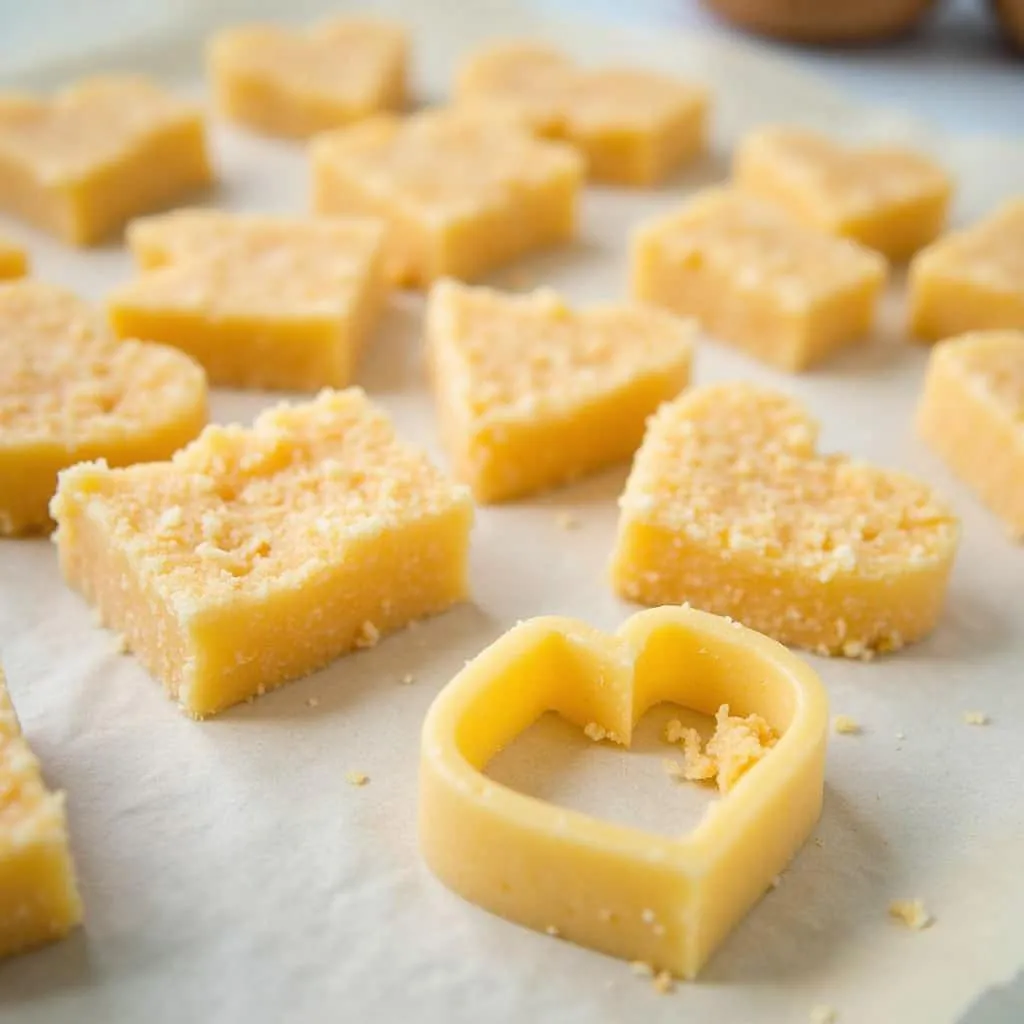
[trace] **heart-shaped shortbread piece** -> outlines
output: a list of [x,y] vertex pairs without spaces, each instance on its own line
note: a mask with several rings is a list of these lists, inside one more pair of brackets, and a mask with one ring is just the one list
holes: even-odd
[[697,389],[662,407],[651,422],[620,502],[622,511],[612,565],[613,586],[624,597],[650,605],[683,602],[736,619],[783,642],[831,654],[868,657],[873,651],[896,649],[929,633],[941,610],[960,531],[955,516],[927,485],[906,475],[815,450],[817,427],[800,404],[784,395],[745,384],[723,384]]
[[733,175],[738,187],[784,206],[808,225],[861,242],[895,260],[906,259],[940,234],[944,226],[952,190],[951,178],[940,166],[922,153],[896,146],[847,147],[813,131],[785,126],[768,126],[748,134],[736,151]]
[[85,79],[46,100],[20,94],[0,94],[0,207],[76,245],[93,245],[121,227],[128,219],[175,201],[209,183],[213,174],[206,153],[205,130],[200,108],[176,97],[141,75],[111,74]]
[[237,25],[214,36],[209,48],[209,68],[218,104],[224,115],[266,134],[299,138],[349,123],[379,111],[399,108],[404,104],[408,40],[402,25],[381,19],[345,17],[332,19],[305,30],[269,24]]
[[[467,665],[435,700],[424,723],[421,754],[419,824],[421,852],[435,875],[463,897],[499,915],[605,952],[690,978],[790,860],[816,823],[821,808],[828,721],[827,697],[818,677],[804,662],[778,644],[731,621],[688,608],[674,607],[642,611],[611,636],[571,619],[543,618],[522,622]],[[508,789],[482,774],[486,763],[546,711],[554,711],[591,733],[612,734],[628,746],[636,723],[651,706],[669,700],[711,715],[725,703],[737,713],[762,715],[780,738],[687,835],[672,839],[604,821]]]
[[573,310],[549,289],[519,296],[443,280],[430,293],[426,328],[428,352],[444,440],[458,480],[469,485],[478,501],[503,501],[559,484],[631,456],[642,440],[646,418],[663,402],[674,397],[688,382],[694,331],[692,324],[651,307],[622,305]]
[[18,534],[51,526],[48,504],[56,489],[58,471],[80,461],[104,459],[112,465],[164,459],[197,435],[207,421],[207,391],[204,371],[187,356],[175,349],[136,341],[117,342],[109,335],[96,311],[63,289],[28,280],[0,286],[0,535]]
[[704,149],[709,98],[707,90],[698,84],[647,70],[624,68],[585,69],[576,67],[561,52],[543,44],[512,41],[488,45],[465,60],[456,80],[456,98],[461,104],[521,118],[542,136],[568,140],[586,156],[589,176],[596,180],[629,185],[645,185],[657,182]]

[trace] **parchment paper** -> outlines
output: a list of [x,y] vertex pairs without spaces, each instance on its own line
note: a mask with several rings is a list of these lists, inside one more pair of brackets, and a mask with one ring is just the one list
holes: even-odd
[[[913,435],[911,418],[928,352],[901,338],[901,298],[895,289],[876,338],[817,371],[795,378],[772,371],[708,339],[697,352],[695,382],[745,377],[800,395],[824,421],[823,444],[917,473],[944,490],[963,519],[964,536],[944,618],[931,640],[870,664],[811,658],[830,690],[833,708],[862,722],[864,734],[831,740],[824,814],[816,833],[774,891],[739,926],[698,981],[661,997],[622,963],[516,927],[459,900],[431,877],[416,854],[415,817],[418,728],[432,697],[465,661],[521,617],[557,611],[614,628],[631,610],[611,595],[604,578],[625,466],[535,500],[480,511],[473,539],[473,602],[270,695],[199,725],[180,714],[131,656],[120,656],[83,601],[64,587],[47,540],[0,541],[0,646],[17,707],[52,784],[65,789],[88,921],[68,941],[0,965],[0,1019],[51,1022],[292,1021],[775,1022],[806,1020],[812,1004],[833,1004],[844,1022],[953,1022],[988,986],[1008,980],[1024,963],[1024,797],[1020,738],[1024,715],[1024,556],[976,500]],[[643,63],[704,79],[716,92],[714,153],[659,191],[587,190],[580,241],[570,249],[524,261],[492,281],[514,288],[546,282],[580,303],[625,295],[625,241],[633,223],[724,174],[729,146],[745,128],[783,118],[855,137],[898,136],[933,150],[959,177],[956,221],[969,221],[1024,184],[1024,143],[941,138],[898,114],[862,110],[752,49],[711,39],[541,23],[504,4],[389,4],[415,28],[420,98],[443,97],[456,53],[484,35],[544,35],[584,60]],[[494,764],[495,776],[532,793],[664,831],[682,831],[696,819],[709,795],[663,776],[655,713],[631,755],[594,746],[560,722],[545,720]],[[397,294],[359,374],[359,382],[394,415],[403,433],[439,454],[420,352],[420,296]],[[230,208],[293,211],[307,208],[303,151],[218,125],[213,138],[222,184],[215,201]],[[46,84],[98,66],[140,67],[200,93],[200,38],[206,25],[254,6],[197,6],[178,34],[117,47],[78,66],[37,70],[22,81]],[[11,222],[2,228],[29,243],[39,275],[98,298],[131,270],[120,248],[75,254]],[[934,927],[915,934],[887,920],[888,900],[919,895],[936,917]],[[216,419],[248,421],[275,397],[220,391],[212,402]],[[987,728],[963,724],[969,708],[991,715]],[[345,783],[349,769],[370,774],[366,788]],[[558,526],[561,510],[580,519],[573,532]],[[289,14],[308,17],[314,5],[298,3]]]

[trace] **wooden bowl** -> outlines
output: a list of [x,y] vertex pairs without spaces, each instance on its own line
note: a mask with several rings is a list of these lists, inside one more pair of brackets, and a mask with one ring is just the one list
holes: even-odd
[[[704,0],[705,4],[720,16],[749,31],[791,41],[816,44],[868,43],[891,38],[910,30],[935,4],[936,0]],[[993,0],[999,5],[1021,7],[1021,0]]]

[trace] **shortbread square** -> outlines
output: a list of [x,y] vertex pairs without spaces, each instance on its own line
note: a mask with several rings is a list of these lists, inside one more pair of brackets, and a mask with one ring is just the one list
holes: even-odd
[[335,18],[304,30],[269,24],[236,25],[213,36],[208,49],[208,67],[217,106],[226,117],[265,134],[302,139],[328,129],[339,127],[383,110],[400,109],[405,103],[408,54],[408,37],[402,25],[381,19],[345,17]]
[[444,275],[469,280],[531,251],[565,242],[575,234],[577,199],[583,175],[583,162],[568,145],[534,138],[525,127],[510,119],[442,109],[424,112],[404,119],[382,115],[349,128],[319,135],[311,145],[314,210],[327,215],[373,214],[388,220],[387,261],[390,278],[403,285],[424,286]]
[[214,425],[169,461],[114,471],[101,464],[82,464],[62,473],[52,508],[61,565],[67,581],[97,607],[102,621],[122,634],[128,646],[190,716],[203,717],[313,671],[354,648],[371,646],[379,636],[448,607],[467,595],[467,551],[473,508],[467,492],[444,478],[419,451],[400,442],[389,419],[356,388],[341,392],[326,391],[308,404],[278,406],[259,415],[252,428]]
[[812,131],[786,127],[765,127],[744,138],[735,155],[734,174],[737,185],[750,193],[779,204],[808,225],[857,241],[897,261],[905,260],[940,234],[945,224],[952,191],[951,177],[935,162],[921,153],[902,147],[880,145],[850,148]]
[[127,238],[143,274],[114,290],[107,300],[111,324],[119,337],[140,337],[172,345],[188,353],[204,367],[212,384],[232,387],[315,391],[328,386],[342,387],[351,382],[359,355],[374,325],[386,293],[383,271],[384,224],[373,220],[309,219],[224,213],[212,210],[184,210],[132,222]]
[[918,432],[1006,525],[1012,538],[1024,541],[1024,331],[980,331],[943,341],[932,351],[917,416]]
[[633,239],[631,268],[633,296],[697,319],[710,334],[732,343],[765,362],[789,371],[801,371],[865,337],[872,327],[877,300],[887,274],[884,258],[860,245],[807,228],[775,206],[730,189],[711,189],[697,195],[682,207],[639,228]]
[[1024,198],[1006,204],[971,228],[947,235],[917,255],[909,270],[910,302],[910,328],[915,336],[930,342],[973,330],[1024,330]]
[[24,276],[28,273],[29,265],[28,256],[24,249],[0,235],[0,281],[19,278]]
[[549,290],[517,296],[445,281],[434,286],[429,298],[426,329],[428,352],[443,435],[457,479],[469,485],[478,501],[495,502],[527,495],[577,478],[602,467],[629,458],[642,439],[646,419],[664,401],[673,397],[688,383],[694,331],[689,323],[649,307],[603,306],[574,312]]
[[213,177],[207,155],[203,121],[198,108],[171,95],[143,77],[114,75],[87,79],[47,100],[0,94],[0,208],[77,245],[91,245],[116,232],[131,217],[157,209],[207,185]]
[[203,370],[185,354],[164,346],[131,340],[119,343],[107,330],[98,311],[65,290],[29,279],[0,284],[0,536],[48,530],[52,525],[47,508],[56,488],[58,471],[79,461],[103,458],[115,465],[165,458],[199,434],[207,419],[207,385]]
[[458,101],[481,110],[495,110],[521,117],[543,136],[567,140],[585,155],[589,176],[597,181],[625,185],[649,185],[659,182],[705,149],[709,102],[708,90],[697,84],[650,71],[622,68],[587,69],[575,67],[561,52],[543,44],[512,41],[490,45],[468,58],[459,71],[455,88]]
[[64,794],[46,790],[38,761],[25,740],[7,690],[4,672],[0,667],[0,958],[19,953],[63,937],[82,920],[82,909],[69,847]]

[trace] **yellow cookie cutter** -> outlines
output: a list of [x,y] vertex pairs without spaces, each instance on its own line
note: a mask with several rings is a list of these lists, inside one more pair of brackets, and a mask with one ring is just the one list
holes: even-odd
[[[421,851],[429,867],[447,886],[470,901],[508,919],[616,956],[691,978],[795,854],[819,818],[822,800],[829,709],[824,689],[814,670],[783,646],[732,621],[683,606],[652,609],[635,614],[612,636],[573,619],[546,617],[520,623],[470,662],[435,699],[423,726],[420,772],[419,830]],[[486,762],[549,709],[582,727],[593,721],[629,745],[635,724],[652,705],[674,701],[710,715],[726,702],[734,714],[760,713],[781,737],[684,838],[662,837],[565,809],[507,788],[483,775]]]

